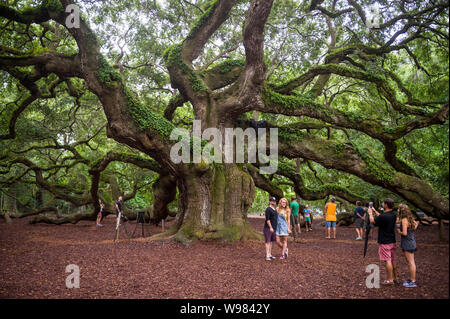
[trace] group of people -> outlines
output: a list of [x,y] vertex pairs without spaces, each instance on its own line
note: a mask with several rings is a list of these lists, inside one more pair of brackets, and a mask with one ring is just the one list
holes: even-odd
[[[394,201],[387,197],[383,203],[383,213],[379,213],[369,202],[363,208],[360,201],[356,202],[356,208],[354,213],[357,236],[356,240],[362,240],[365,228],[372,227],[378,227],[378,241],[379,247],[378,252],[380,260],[386,263],[387,279],[382,284],[387,285],[400,284],[395,256],[396,246],[396,231],[401,235],[401,248],[408,263],[410,274],[410,279],[403,282],[403,286],[409,288],[417,287],[416,280],[416,268],[414,254],[417,249],[414,233],[419,223],[415,220],[409,207],[405,204],[399,204],[397,214],[394,213]],[[289,205],[287,198],[282,198],[277,202],[276,198],[271,196],[269,200],[269,205],[265,211],[265,220],[263,232],[265,239],[266,261],[276,259],[272,254],[272,247],[274,242],[282,249],[280,260],[288,257],[287,237],[292,233],[291,226],[300,233],[299,205],[294,197]],[[336,238],[336,198],[332,197],[326,204],[323,211],[327,235],[327,239]],[[311,219],[311,212],[307,204],[304,211],[306,231],[312,230]],[[333,237],[331,237],[331,229],[333,229]]]
[[373,206],[370,206],[367,211],[369,218],[371,224],[378,228],[378,240],[379,248],[378,252],[380,260],[386,263],[385,264],[388,279],[381,284],[388,285],[400,284],[397,268],[397,261],[395,257],[396,247],[396,230],[400,234],[401,240],[400,246],[403,252],[409,268],[410,275],[410,279],[403,282],[403,286],[409,288],[413,288],[417,287],[416,280],[416,268],[414,254],[417,250],[415,238],[415,232],[419,224],[414,218],[410,209],[407,204],[399,204],[396,215],[394,212],[394,199],[386,198],[383,203],[383,213],[379,213]]
[[[286,259],[288,256],[287,237],[292,233],[291,228],[291,223],[293,229],[296,229],[298,233],[301,233],[299,214],[300,205],[295,198],[291,198],[291,203],[289,204],[287,198],[281,198],[277,204],[276,198],[271,196],[269,199],[269,205],[265,211],[265,220],[263,232],[265,238],[266,256],[266,260],[271,260],[277,258],[272,255],[272,247],[274,242],[281,248],[282,252],[280,259]],[[306,231],[312,231],[311,212],[307,204],[303,211],[305,222]]]
[[370,207],[371,203],[367,202],[366,201],[363,205],[361,201],[357,201],[356,203],[356,207],[354,213],[354,217],[355,223],[354,221],[355,228],[357,235],[356,240],[362,240],[366,230],[369,226],[371,229],[374,225],[370,223],[369,217],[368,210]]
[[[96,225],[97,227],[101,227],[103,226],[101,223],[101,222],[103,218],[103,211],[105,206],[103,202],[99,199],[99,205],[100,209],[98,215],[97,213]],[[117,201],[115,203],[115,209],[116,217],[121,213],[123,212],[122,209],[123,196],[119,196]]]
[[[299,216],[299,212],[300,206],[295,197],[292,197],[291,200],[289,207],[291,211],[292,221],[292,226],[293,230],[296,229],[298,233],[301,233],[300,221]],[[307,232],[312,230],[311,215],[311,210],[310,210],[308,205],[307,204],[305,208],[303,211],[305,226]]]

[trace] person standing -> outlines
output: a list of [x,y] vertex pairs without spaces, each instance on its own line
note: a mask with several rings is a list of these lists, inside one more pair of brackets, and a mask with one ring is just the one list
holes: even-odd
[[303,211],[305,223],[306,231],[312,231],[311,212],[310,208],[309,210],[309,206],[308,203],[305,207],[305,209]]
[[291,214],[292,228],[293,231],[295,236],[295,228],[297,231],[299,235],[301,233],[299,217],[299,203],[297,202],[295,197],[291,197],[291,202],[289,206],[291,210]]
[[363,236],[364,236],[368,228],[372,229],[374,226],[374,225],[370,223],[370,221],[368,213],[369,206],[369,202],[365,201],[364,203],[364,207],[363,207],[365,215],[363,229]]
[[285,259],[288,257],[287,238],[290,232],[291,232],[290,227],[290,209],[288,205],[288,202],[286,198],[281,198],[276,209],[277,213],[277,219],[276,238],[278,246],[282,249],[282,254],[279,259]]
[[[376,227],[378,227],[378,236],[379,250],[378,250],[380,261],[384,260],[388,279],[381,284],[386,285],[392,285],[399,282],[398,279],[397,265],[395,257],[396,243],[395,234],[396,216],[393,211],[394,205],[394,199],[386,198],[383,203],[384,213],[382,214],[376,211],[373,205],[369,205],[368,211],[370,222]],[[373,216],[374,212],[378,216]]]
[[273,244],[276,240],[276,236],[275,231],[277,227],[277,222],[276,201],[276,197],[269,197],[269,205],[265,211],[265,220],[263,232],[265,239],[266,256],[265,260],[271,260],[276,258],[272,254],[272,248]]
[[357,208],[356,206],[354,213],[354,218],[355,222],[354,222],[357,235],[356,241],[357,240],[362,240],[363,233],[363,229],[365,214],[365,212],[360,201],[357,201],[356,204]]
[[331,228],[333,228],[333,239],[336,239],[336,210],[337,206],[335,203],[336,199],[333,196],[330,201],[325,205],[324,210],[324,216],[326,221],[327,233],[327,239],[330,239]]
[[116,217],[120,216],[119,215],[119,213],[123,214],[122,206],[122,202],[123,200],[122,196],[119,196],[118,201],[115,202],[115,207]]
[[408,263],[410,274],[410,279],[404,282],[403,281],[403,286],[409,288],[413,288],[417,287],[416,280],[416,266],[414,258],[414,254],[417,248],[415,237],[415,231],[419,224],[414,218],[408,205],[404,204],[400,204],[398,208],[398,222],[400,222],[399,228],[396,229],[401,236],[401,247],[405,257]]
[[102,212],[103,214],[104,205],[100,199],[99,200],[100,209],[99,212],[97,215],[96,225],[97,227],[101,227],[104,226],[100,223],[103,217]]

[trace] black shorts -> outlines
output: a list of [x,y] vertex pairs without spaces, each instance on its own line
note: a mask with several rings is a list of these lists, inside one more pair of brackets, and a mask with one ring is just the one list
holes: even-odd
[[417,251],[417,248],[413,249],[402,249],[403,252],[408,251],[406,252],[413,253]]
[[264,232],[265,242],[267,243],[271,242],[275,242],[276,240],[276,236],[275,231],[273,232],[270,231],[270,228],[266,227],[264,227],[263,234]]

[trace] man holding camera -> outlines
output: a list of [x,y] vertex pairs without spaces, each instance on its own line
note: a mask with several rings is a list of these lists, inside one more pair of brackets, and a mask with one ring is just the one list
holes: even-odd
[[[385,285],[391,285],[398,281],[397,264],[395,258],[396,241],[395,236],[396,216],[393,211],[394,206],[394,202],[391,198],[386,198],[383,203],[384,213],[381,214],[375,210],[372,203],[370,203],[368,211],[370,222],[375,226],[379,227],[378,232],[379,254],[380,260],[385,262],[388,279],[382,283]],[[376,217],[372,216],[375,212]]]

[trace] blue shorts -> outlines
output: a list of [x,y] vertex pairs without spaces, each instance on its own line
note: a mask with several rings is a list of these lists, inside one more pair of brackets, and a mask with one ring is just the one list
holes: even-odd
[[329,228],[336,228],[336,221],[326,221],[326,227]]

